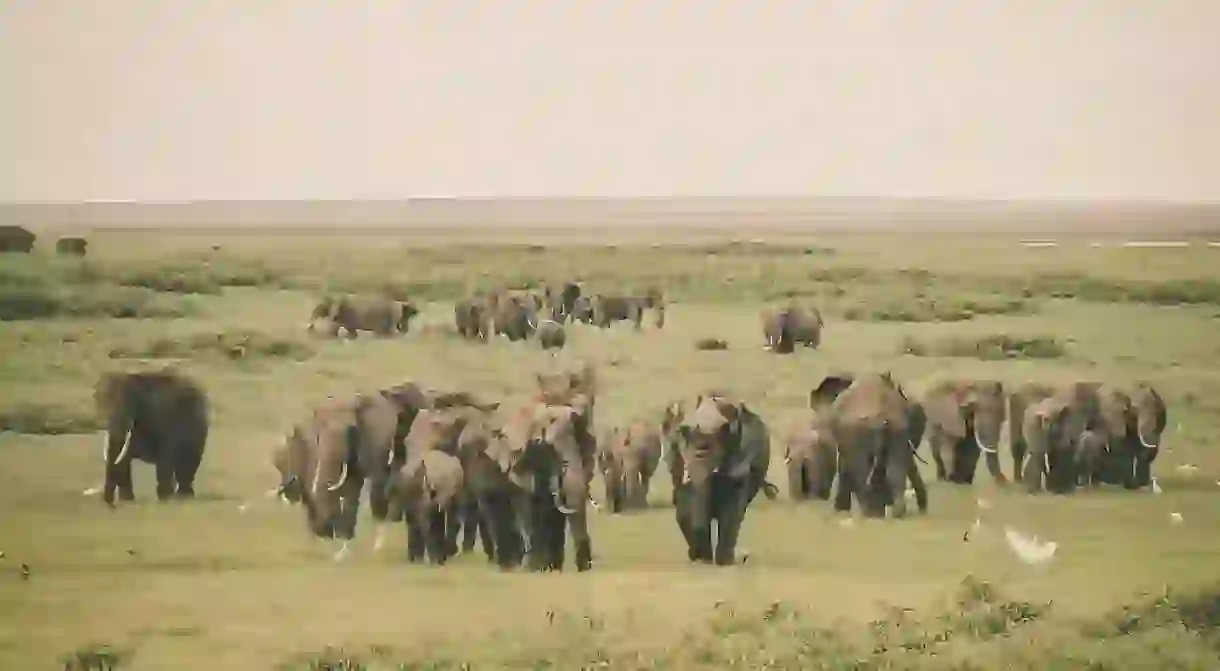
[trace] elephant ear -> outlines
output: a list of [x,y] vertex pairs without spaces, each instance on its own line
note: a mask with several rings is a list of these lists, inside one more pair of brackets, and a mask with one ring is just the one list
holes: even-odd
[[735,449],[729,449],[722,471],[734,479],[741,479],[746,477],[757,463],[770,454],[770,437],[765,423],[756,415],[743,405],[739,405],[737,416],[734,421],[738,426]]
[[961,410],[964,400],[952,388],[942,387],[933,390],[928,394],[923,403],[925,413],[929,424],[934,425],[951,437],[958,439],[966,438],[966,426]]
[[1110,439],[1121,441],[1127,437],[1128,418],[1132,409],[1130,397],[1124,391],[1112,386],[1106,385],[1099,388],[1097,392],[1099,407],[1099,415],[1105,432]]
[[722,408],[722,400],[715,397],[706,397],[700,396],[697,400],[697,404],[693,412],[682,422],[682,428],[688,432],[694,430],[708,435],[717,433],[730,424],[730,417],[726,417],[725,412]]

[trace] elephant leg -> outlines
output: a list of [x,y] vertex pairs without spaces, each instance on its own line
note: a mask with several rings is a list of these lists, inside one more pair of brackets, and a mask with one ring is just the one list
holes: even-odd
[[456,505],[444,510],[442,524],[442,530],[446,557],[450,557],[455,556],[458,552],[458,536],[462,529],[462,517],[458,512],[458,506]]
[[115,477],[114,482],[117,489],[119,501],[135,501],[132,471],[132,459],[129,458],[123,463],[115,467]]
[[951,481],[952,472],[955,468],[953,449],[954,445],[953,438],[937,431],[929,439],[932,454],[936,468],[936,476],[938,481]]
[[835,493],[834,502],[834,510],[837,512],[850,512],[852,497],[856,490],[856,479],[850,471],[850,469],[842,468],[837,472],[838,480],[838,486]]
[[175,491],[173,453],[162,453],[157,461],[155,465],[156,479],[157,483],[156,488],[156,494],[158,501],[165,501],[172,497]]
[[447,516],[442,509],[432,509],[427,513],[426,546],[426,553],[431,564],[439,566],[444,564],[447,558],[449,549],[448,541]]
[[[1028,450],[1024,438],[1014,441],[1010,447],[1013,466],[1014,480],[1017,484],[1023,482],[1024,474],[1024,463],[1026,454]],[[1019,422],[1020,418],[1009,420]]]
[[486,545],[486,536],[484,540],[485,544],[484,548],[490,560],[494,559],[501,569],[507,569],[519,564],[521,560],[521,539],[519,531],[514,522],[510,503],[501,496],[484,495],[479,497],[478,503],[483,521],[490,529],[490,534],[494,536],[494,544]]
[[195,494],[194,487],[194,481],[201,461],[203,446],[190,445],[184,450],[180,451],[175,462],[174,471],[174,479],[176,483],[176,495],[180,498],[193,498]]
[[[1002,471],[998,449],[993,449],[987,448],[976,442],[977,447],[982,454],[988,470],[994,481],[997,485],[1004,486],[1008,483],[1007,478]],[[974,480],[972,475],[971,480]]]
[[888,451],[884,485],[889,493],[891,514],[896,519],[900,519],[906,516],[907,508],[905,493],[907,481],[916,469],[910,457],[909,448],[904,441],[900,444],[892,445]]
[[[472,553],[479,534],[485,529],[485,525],[481,524],[479,510],[475,502],[471,498],[467,497],[462,500],[458,507],[460,517],[458,522],[461,527],[462,538],[461,549],[462,553]],[[489,544],[485,539],[483,544],[485,552],[489,549]]]
[[361,495],[363,491],[364,479],[354,475],[349,475],[347,489],[341,498],[339,519],[336,528],[336,537],[348,540],[355,538]]
[[1046,475],[1045,470],[1045,459],[1043,455],[1035,451],[1029,454],[1029,458],[1025,462],[1023,468],[1023,483],[1028,493],[1033,494],[1041,491],[1043,484],[1043,477]]
[[[688,559],[693,562],[700,561],[706,561],[710,552],[703,554],[700,539],[695,530],[692,523],[693,507],[691,500],[692,493],[688,485],[682,485],[674,490],[675,518],[688,547]],[[710,529],[705,544],[710,544]]]
[[566,557],[566,542],[568,521],[564,518],[576,516],[567,516],[552,507],[546,507],[546,512],[549,537],[548,569],[555,571],[563,571]]
[[748,477],[742,481],[733,481],[727,478],[721,483],[721,491],[712,495],[724,498],[718,506],[717,525],[717,541],[715,549],[714,564],[721,566],[736,564],[735,551],[741,526],[748,508],[751,490],[757,490],[757,486]]
[[[496,562],[496,543],[491,522],[481,510],[477,506],[471,505],[469,515],[469,523],[475,526],[485,554],[489,562]],[[473,553],[473,542],[469,550]]]
[[809,468],[803,459],[789,457],[787,465],[788,473],[788,486],[790,497],[793,501],[804,501],[809,495],[809,481],[808,476]]
[[922,514],[926,514],[928,510],[928,492],[924,481],[917,465],[911,462],[908,474],[908,478],[911,486],[915,493],[918,511]]
[[522,537],[525,542],[524,557],[526,568],[532,571],[540,571],[545,568],[547,548],[544,542],[546,527],[540,523],[538,508],[544,507],[538,505],[532,492],[516,497],[516,503],[514,511],[522,532]]
[[407,528],[407,560],[411,563],[417,563],[424,559],[425,551],[425,547],[424,530],[418,522],[418,517],[415,512],[410,511],[403,517]]

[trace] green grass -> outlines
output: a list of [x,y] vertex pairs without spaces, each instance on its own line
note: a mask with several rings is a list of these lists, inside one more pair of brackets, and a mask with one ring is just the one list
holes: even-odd
[[[54,668],[68,658],[115,655],[121,669],[457,669],[461,668],[756,669],[1212,669],[1220,667],[1214,566],[1220,561],[1220,445],[1220,343],[1214,249],[1024,249],[1003,238],[823,236],[752,244],[712,239],[573,244],[559,240],[474,245],[391,237],[228,236],[116,233],[92,235],[86,261],[35,255],[0,260],[0,510],[0,668]],[[405,533],[396,529],[381,553],[372,553],[370,520],[363,510],[354,554],[344,565],[330,562],[333,545],[307,537],[302,513],[264,498],[276,477],[267,458],[292,423],[322,398],[411,379],[502,399],[509,408],[531,391],[533,372],[552,361],[535,343],[466,343],[451,335],[452,298],[501,283],[520,288],[579,276],[593,290],[633,291],[659,285],[669,301],[665,330],[571,326],[561,359],[588,358],[600,367],[599,427],[619,425],[710,387],[727,388],[759,410],[776,435],[770,479],[784,489],[781,436],[804,414],[808,390],[830,371],[889,370],[916,394],[944,376],[1002,379],[1152,381],[1171,403],[1167,450],[1155,465],[1164,493],[1098,491],[1057,498],[997,490],[982,468],[973,489],[932,483],[929,516],[843,525],[824,503],[757,502],[742,532],[749,563],[728,569],[689,566],[669,509],[667,482],[655,482],[650,511],[592,520],[595,566],[590,574],[500,575],[480,557],[461,557],[442,569],[405,565]],[[135,466],[138,502],[112,511],[82,493],[102,476],[91,385],[102,370],[159,366],[170,360],[199,378],[211,393],[214,423],[195,503],[157,505],[150,466]],[[319,291],[389,292],[421,303],[419,327],[403,338],[308,339],[303,327]],[[790,296],[819,306],[828,321],[821,348],[779,357],[762,350],[759,311]],[[1010,553],[1001,536],[1006,524],[1061,542],[1054,562],[1028,567]],[[119,295],[165,311],[141,314],[111,307]],[[962,541],[977,517],[983,527]]]

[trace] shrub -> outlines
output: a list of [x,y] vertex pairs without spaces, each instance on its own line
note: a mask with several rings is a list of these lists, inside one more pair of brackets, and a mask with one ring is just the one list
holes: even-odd
[[727,350],[728,346],[727,342],[721,339],[711,338],[700,338],[695,343],[695,349],[703,351],[716,351]]
[[316,352],[315,346],[303,340],[279,338],[252,331],[197,333],[182,337],[156,337],[134,347],[116,347],[110,351],[109,356],[114,359],[137,359],[194,358],[200,356],[221,356],[234,360],[265,358],[286,358],[300,361],[312,357]]
[[70,406],[65,404],[43,404],[27,402],[20,402],[11,406],[0,408],[0,431],[11,431],[16,433],[46,435],[81,434],[92,433],[103,428],[102,422],[98,420],[91,407]]
[[900,353],[923,357],[940,357],[973,358],[984,360],[1023,359],[1052,359],[1067,356],[1067,348],[1050,336],[1038,336],[1016,337],[1005,334],[992,334],[974,337],[952,336],[924,342],[910,336],[905,336],[900,343]]
[[995,297],[960,300],[941,300],[917,298],[901,302],[892,302],[871,308],[860,306],[851,307],[843,311],[843,318],[853,321],[907,322],[956,322],[972,320],[977,316],[1027,314],[1035,311],[1035,307],[1026,300]]

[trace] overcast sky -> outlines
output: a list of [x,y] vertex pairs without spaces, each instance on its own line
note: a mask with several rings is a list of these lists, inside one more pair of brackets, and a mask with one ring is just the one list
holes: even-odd
[[1220,199],[1220,0],[3,0],[0,4],[0,200],[396,198],[429,195],[926,195],[950,197]]

